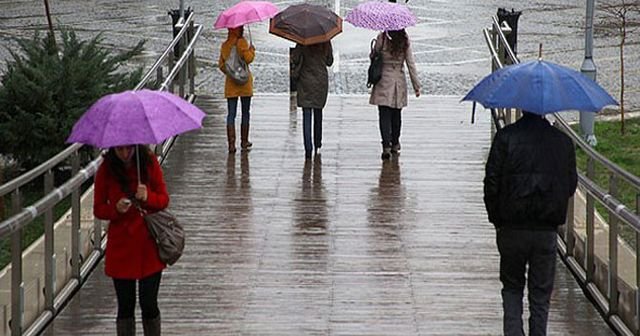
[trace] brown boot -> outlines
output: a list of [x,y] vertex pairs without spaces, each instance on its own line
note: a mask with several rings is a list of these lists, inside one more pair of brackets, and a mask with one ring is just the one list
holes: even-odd
[[228,149],[229,153],[235,153],[236,151],[235,143],[236,141],[236,136],[235,125],[227,125],[227,129]]
[[151,319],[144,319],[143,317],[143,326],[144,336],[160,336],[161,334],[161,320],[159,315],[158,317]]
[[123,319],[118,319],[116,320],[117,326],[117,336],[135,336],[135,319],[133,318],[127,318]]
[[249,126],[248,124],[246,125],[241,125],[241,146],[242,150],[250,150],[252,146],[252,143],[248,141],[249,131]]

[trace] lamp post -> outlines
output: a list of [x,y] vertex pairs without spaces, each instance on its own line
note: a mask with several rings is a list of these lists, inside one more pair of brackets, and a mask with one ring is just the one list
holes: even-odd
[[[585,57],[580,70],[582,74],[595,81],[596,79],[596,66],[593,60],[593,30],[594,8],[594,4],[595,0],[586,0],[585,38]],[[589,145],[594,146],[598,143],[594,131],[595,113],[590,112],[580,111],[579,120],[582,133],[585,140]]]

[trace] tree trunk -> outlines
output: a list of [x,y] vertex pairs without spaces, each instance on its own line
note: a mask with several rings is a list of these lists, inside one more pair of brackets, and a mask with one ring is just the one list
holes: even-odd
[[52,20],[50,12],[49,2],[48,0],[44,0],[44,1],[46,16],[48,23],[49,31],[52,37],[54,36],[54,32],[53,27]]

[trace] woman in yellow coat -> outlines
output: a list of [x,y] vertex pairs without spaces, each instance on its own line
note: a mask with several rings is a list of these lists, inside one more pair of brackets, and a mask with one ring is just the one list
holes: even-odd
[[249,150],[253,144],[248,141],[249,130],[250,110],[251,98],[253,94],[253,76],[249,70],[249,80],[244,84],[237,84],[231,77],[225,73],[225,60],[228,59],[231,53],[231,49],[235,46],[239,57],[241,57],[248,65],[252,62],[255,56],[255,50],[254,46],[249,44],[243,36],[243,26],[228,29],[228,37],[221,47],[220,56],[218,62],[219,69],[225,74],[225,96],[228,105],[227,126],[228,149],[230,153],[235,153],[236,149],[235,144],[236,137],[235,126],[235,120],[237,112],[238,98],[240,98],[242,114],[241,121],[241,146],[242,150]]

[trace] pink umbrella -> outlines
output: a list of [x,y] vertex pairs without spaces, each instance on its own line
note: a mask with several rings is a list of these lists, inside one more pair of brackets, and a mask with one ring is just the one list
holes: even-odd
[[369,1],[364,3],[359,4],[348,13],[345,20],[357,27],[380,31],[390,31],[403,29],[416,24],[416,16],[405,6],[400,4],[377,1]]
[[242,1],[222,12],[218,17],[214,25],[215,29],[228,28],[234,28],[248,24],[261,21],[272,17],[278,13],[278,8],[270,2],[266,1]]

